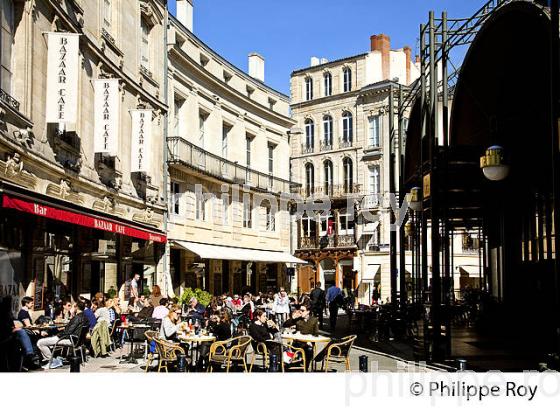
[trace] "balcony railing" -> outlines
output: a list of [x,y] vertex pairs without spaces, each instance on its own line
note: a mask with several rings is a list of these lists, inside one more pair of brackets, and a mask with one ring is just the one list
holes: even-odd
[[361,184],[354,184],[350,186],[343,184],[342,185],[316,186],[310,189],[304,186],[300,186],[292,187],[291,192],[295,194],[299,195],[303,197],[323,197],[328,196],[332,198],[341,198],[361,193]]
[[353,141],[351,140],[347,140],[341,139],[339,142],[340,149],[341,148],[348,148],[352,147],[353,143]]
[[282,192],[288,192],[292,189],[299,187],[299,185],[283,179],[246,167],[235,162],[230,161],[209,152],[193,144],[181,137],[167,137],[169,156],[168,163],[179,163],[208,175],[213,176],[221,180],[242,185],[245,184],[257,189],[264,191],[269,191],[277,193]]
[[0,89],[0,100],[7,105],[16,111],[19,111],[20,105],[20,103],[14,98],[12,96],[2,89]]
[[314,152],[314,148],[313,145],[302,144],[302,151],[301,149],[302,154],[309,154]]
[[361,202],[361,208],[364,209],[373,209],[379,207],[380,201],[379,194],[369,194],[364,196]]
[[328,143],[330,142],[321,141],[320,147],[320,151],[329,151],[333,149],[333,147],[332,142]]
[[298,249],[302,250],[307,249],[332,248],[345,248],[352,247],[356,245],[354,235],[334,235],[330,236],[323,236],[319,238],[311,237],[301,237],[298,244]]

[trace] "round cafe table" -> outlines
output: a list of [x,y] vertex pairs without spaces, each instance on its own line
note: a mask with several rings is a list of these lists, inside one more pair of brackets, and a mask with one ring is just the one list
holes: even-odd
[[[198,352],[199,348],[202,343],[212,342],[216,341],[216,337],[207,335],[185,334],[180,334],[178,337],[181,343],[190,344],[191,348],[189,349],[190,353],[189,354],[191,362],[191,367],[194,368],[198,359]],[[196,349],[196,356],[193,354]]]
[[[282,335],[282,339],[301,342],[302,343],[311,343],[313,348],[313,359],[316,355],[316,347],[318,343],[327,343],[331,341],[330,337],[322,336],[316,336],[307,334],[295,333],[286,333]],[[316,362],[312,361],[312,369],[316,371],[315,363]]]

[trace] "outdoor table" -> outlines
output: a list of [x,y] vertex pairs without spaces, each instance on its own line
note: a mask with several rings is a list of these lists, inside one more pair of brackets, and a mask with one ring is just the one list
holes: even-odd
[[[316,349],[317,343],[327,343],[331,341],[330,337],[322,336],[316,336],[307,334],[295,333],[286,333],[282,335],[282,339],[297,341],[304,343],[311,343],[313,348],[313,359],[316,355]],[[312,370],[316,370],[316,366],[314,361],[312,359]]]
[[[137,360],[134,357],[134,332],[131,333],[133,334],[128,336],[131,346],[129,356],[124,359],[118,363],[125,364],[123,363],[137,364]],[[143,324],[129,324],[125,325],[121,325],[117,327],[125,331],[131,328],[133,332],[135,329],[150,329],[150,326]]]
[[[216,341],[216,337],[208,335],[185,334],[181,334],[177,337],[181,343],[191,344],[191,348],[189,350],[189,354],[191,361],[191,367],[195,367],[197,361],[199,357],[198,354],[198,349],[201,344],[207,342],[212,342]],[[196,358],[194,352],[192,351],[196,350]]]

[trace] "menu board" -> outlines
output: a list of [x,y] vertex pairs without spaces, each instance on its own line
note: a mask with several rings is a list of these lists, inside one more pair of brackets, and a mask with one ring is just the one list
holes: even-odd
[[34,291],[33,297],[34,305],[33,310],[37,311],[38,310],[43,310],[44,304],[44,288],[43,283],[38,281],[39,280],[35,280]]

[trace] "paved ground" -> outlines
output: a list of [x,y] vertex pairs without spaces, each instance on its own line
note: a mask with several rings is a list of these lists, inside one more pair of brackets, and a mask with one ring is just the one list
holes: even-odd
[[[433,371],[433,369],[377,352],[360,347],[356,347],[351,350],[350,361],[352,371],[359,371],[359,357],[363,355],[367,356],[368,360],[368,370],[371,372],[384,371],[399,371],[418,372]],[[128,354],[129,350],[128,344],[124,349],[118,349],[107,358],[89,358],[86,364],[81,367],[81,372],[137,372],[144,372],[143,366],[145,362],[142,358],[138,358],[138,364],[120,364],[120,359],[123,354]],[[69,364],[57,369],[43,370],[38,370],[38,372],[58,373],[67,373],[70,369]],[[344,365],[340,364],[333,364],[333,369],[339,372],[344,370]],[[256,362],[254,370],[261,371],[257,368],[259,363]],[[250,352],[248,358],[248,363],[251,358]]]

